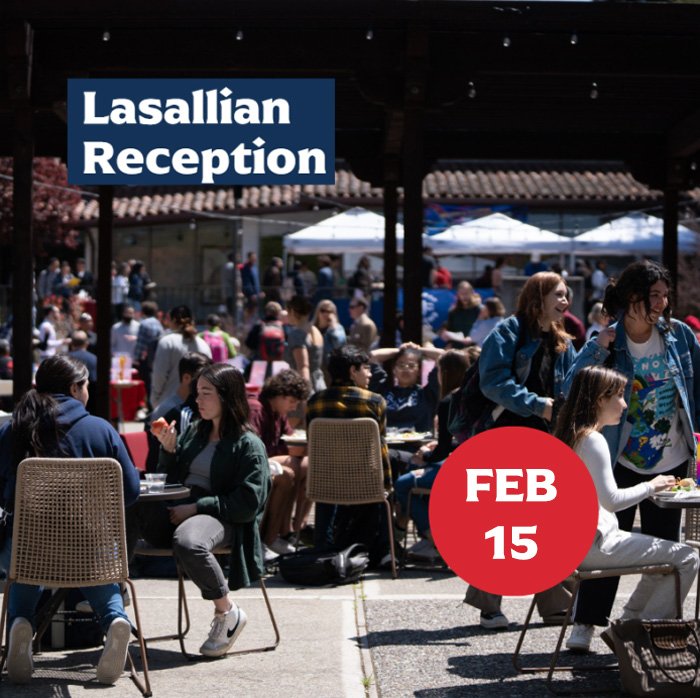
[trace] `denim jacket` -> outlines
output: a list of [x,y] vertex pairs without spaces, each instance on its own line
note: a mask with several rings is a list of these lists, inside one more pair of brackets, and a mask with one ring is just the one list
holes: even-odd
[[[677,389],[681,405],[681,423],[689,451],[689,458],[695,453],[695,440],[693,432],[700,430],[700,345],[693,332],[686,324],[676,320],[671,320],[671,331],[664,331],[669,327],[663,319],[656,324],[665,347],[665,358]],[[580,351],[573,366],[567,375],[565,389],[568,394],[575,373],[585,367],[592,365],[605,365],[614,368],[626,376],[628,380],[625,390],[625,401],[629,407],[634,373],[634,363],[627,347],[627,339],[623,322],[619,321],[611,327],[616,330],[616,337],[612,345],[613,359],[609,360],[610,350],[601,347],[595,338],[590,339]],[[618,425],[605,427],[602,432],[608,444],[614,466],[617,462],[628,440],[632,425],[627,422],[627,409]]]
[[[574,360],[576,353],[569,341],[564,352],[558,354],[554,366],[554,395],[548,396],[540,396],[528,390],[524,385],[530,371],[532,359],[541,344],[541,338],[531,338],[526,328],[520,329],[520,320],[515,316],[511,316],[502,322],[493,329],[484,342],[479,360],[479,371],[480,387],[483,394],[498,405],[514,413],[524,417],[534,415],[542,417],[548,397],[556,399],[564,396],[564,380]],[[521,346],[514,357],[520,331],[527,333],[524,343],[520,341]],[[494,420],[499,415],[494,414]]]

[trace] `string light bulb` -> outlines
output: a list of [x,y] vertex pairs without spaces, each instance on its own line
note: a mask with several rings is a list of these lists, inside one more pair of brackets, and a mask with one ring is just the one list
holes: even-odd
[[592,82],[591,85],[590,94],[589,92],[590,99],[594,100],[598,99],[599,95],[598,85],[597,82]]
[[573,46],[577,45],[579,40],[576,32],[573,32],[570,38],[570,44]]
[[373,40],[374,36],[373,31],[371,28],[369,28],[366,33],[365,37],[367,41],[369,41]]
[[244,33],[242,29],[238,29],[235,36],[236,41],[242,41],[244,37]]
[[473,81],[469,81],[468,84],[468,89],[467,94],[470,99],[474,99],[475,98],[477,93],[475,84]]
[[104,30],[101,37],[103,42],[109,42],[111,38],[111,35],[109,30]]
[[511,46],[511,40],[509,36],[504,36],[502,42],[503,47],[507,48]]

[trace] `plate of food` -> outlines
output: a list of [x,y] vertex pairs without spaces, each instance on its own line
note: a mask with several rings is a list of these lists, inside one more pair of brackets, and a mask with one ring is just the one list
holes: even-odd
[[292,434],[284,434],[281,438],[286,442],[292,444],[296,443],[301,444],[307,444],[307,435],[305,430],[295,429]]
[[433,436],[431,432],[421,432],[410,430],[406,430],[404,431],[387,431],[386,438],[387,443],[392,443],[396,444],[405,443],[415,443],[433,439]]

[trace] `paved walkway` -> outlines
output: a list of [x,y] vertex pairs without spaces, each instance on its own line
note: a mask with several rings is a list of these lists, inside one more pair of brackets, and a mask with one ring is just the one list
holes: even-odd
[[[295,588],[272,576],[266,583],[283,637],[277,651],[186,663],[176,642],[154,643],[149,651],[153,696],[187,696],[265,698],[278,695],[287,698],[363,698],[416,696],[423,698],[466,696],[548,696],[542,676],[515,674],[510,658],[517,639],[517,625],[525,616],[528,600],[523,598],[504,599],[503,609],[514,623],[508,631],[482,631],[478,626],[478,612],[461,604],[466,585],[448,573],[411,571],[394,581],[385,573],[369,573],[360,584],[333,588]],[[99,649],[48,652],[37,657],[35,677],[29,686],[12,686],[5,677],[0,685],[0,694],[11,696],[96,696],[95,690],[111,698],[139,695],[126,673],[114,687],[100,687],[93,678]],[[176,623],[176,581],[169,579],[138,579],[136,585],[146,635],[169,633]],[[237,645],[242,649],[272,642],[273,634],[259,589],[251,588],[235,594],[250,620]],[[194,653],[207,633],[211,615],[211,604],[200,599],[195,587],[188,582],[187,591],[193,619],[187,648]],[[527,658],[546,663],[556,642],[557,629],[536,624],[528,639]],[[571,686],[596,680],[594,685],[609,688],[618,686],[615,672],[573,679],[569,672],[561,676]],[[607,661],[612,657],[599,639],[595,639],[593,662]],[[634,579],[624,578],[617,604],[630,593]],[[69,666],[83,671],[58,678],[56,668]],[[686,618],[694,611],[693,595],[686,601]]]

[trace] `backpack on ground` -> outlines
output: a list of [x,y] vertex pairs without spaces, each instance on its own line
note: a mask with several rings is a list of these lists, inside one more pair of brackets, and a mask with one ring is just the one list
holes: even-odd
[[[498,404],[485,396],[481,390],[480,383],[479,357],[469,367],[465,373],[461,387],[452,393],[449,406],[448,429],[458,443],[462,443],[471,437],[485,430],[491,426],[493,412]],[[517,353],[524,344],[526,339],[526,334],[523,321],[519,319],[517,340],[513,358],[513,370]]]
[[202,337],[210,348],[212,356],[212,361],[215,363],[224,363],[228,360],[229,356],[228,348],[221,334],[211,332],[207,330],[203,333]]
[[259,349],[259,354],[261,359],[269,362],[283,360],[285,345],[285,335],[282,323],[277,321],[263,323],[260,334]]
[[289,583],[311,586],[320,586],[330,584],[340,585],[358,581],[369,564],[369,555],[365,547],[359,544],[354,544],[339,552],[331,551],[322,552],[310,551],[303,551],[282,556],[279,561],[279,571],[282,577]]

